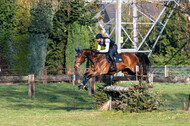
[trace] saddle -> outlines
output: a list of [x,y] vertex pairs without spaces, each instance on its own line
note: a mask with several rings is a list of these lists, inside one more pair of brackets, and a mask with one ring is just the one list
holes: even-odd
[[[114,58],[115,62],[118,63],[123,62],[123,59],[121,55],[119,54],[117,54]],[[109,56],[110,55],[106,54],[106,58],[109,63],[111,62],[111,59],[110,61]]]

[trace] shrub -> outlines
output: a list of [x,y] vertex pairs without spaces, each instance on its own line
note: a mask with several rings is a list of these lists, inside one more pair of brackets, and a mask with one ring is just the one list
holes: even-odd
[[108,101],[108,99],[107,95],[104,90],[103,87],[98,87],[98,90],[94,96],[95,98],[95,109],[98,109],[104,102]]
[[116,109],[124,112],[128,111],[129,112],[135,112],[146,111],[150,111],[158,109],[159,106],[163,104],[162,103],[159,97],[158,93],[154,93],[154,92],[149,90],[148,84],[144,84],[142,85],[134,85],[131,87],[129,87],[129,92],[125,93],[120,93],[120,95],[119,97],[116,101]]

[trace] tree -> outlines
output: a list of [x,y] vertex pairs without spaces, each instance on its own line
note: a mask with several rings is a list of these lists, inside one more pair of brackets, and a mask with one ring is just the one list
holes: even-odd
[[15,5],[15,0],[8,0],[10,1],[5,0],[1,0],[0,3],[0,49],[0,58],[1,56],[3,60],[6,60],[9,66],[13,65],[15,63],[13,59],[13,57],[16,51],[15,47],[15,43],[14,43],[12,35],[13,35],[12,31],[13,29],[13,25],[15,18],[15,9],[16,3]]
[[[69,68],[67,67],[72,67],[74,66],[75,56],[76,55],[75,48],[85,49],[89,49],[90,48],[89,37],[88,31],[87,27],[82,25],[78,24],[78,22],[75,22],[69,30],[68,40],[67,40],[66,57],[66,67]],[[86,68],[86,65],[88,64],[83,63],[83,65],[81,65],[82,68]]]
[[17,74],[28,74],[29,61],[28,60],[29,55],[28,46],[28,42],[27,38],[28,34],[28,30],[30,23],[29,24],[30,14],[29,9],[27,8],[29,4],[30,3],[26,1],[26,3],[22,3],[18,1],[17,0],[17,4],[15,14],[15,20],[13,30],[13,39],[16,45],[16,50],[17,50],[13,58],[15,60],[16,64],[11,67],[14,69],[20,70],[15,72],[17,72]]
[[[190,42],[189,44],[190,38],[190,24],[184,14],[179,11],[174,11],[174,12],[167,24],[165,29],[160,38],[159,43],[160,44],[157,44],[154,51],[153,50],[152,60],[154,63],[155,64],[163,65],[167,64],[174,65],[183,65],[190,64],[190,56],[189,52]],[[162,20],[165,21],[167,16],[168,16],[168,11],[166,13],[166,17]],[[153,39],[151,40],[151,39],[149,40],[154,41]]]
[[38,1],[36,6],[35,3],[31,9],[31,17],[32,15],[31,23],[29,29],[29,50],[31,54],[30,55],[29,62],[30,60],[29,72],[34,74],[37,75],[41,75],[43,71],[45,64],[46,55],[47,51],[48,39],[49,34],[52,27],[53,11],[50,3],[47,2],[43,0],[39,0],[39,3]]
[[[59,8],[57,12],[55,13],[53,21],[53,29],[51,33],[50,34],[50,38],[48,48],[48,52],[46,62],[46,67],[48,68],[61,68],[66,67],[66,55],[65,51],[67,47],[67,43],[69,32],[69,30],[72,26],[76,22],[81,25],[86,27],[88,25],[92,26],[101,18],[97,19],[92,19],[95,15],[97,12],[97,5],[96,3],[90,4],[85,5],[85,1],[75,1],[65,0],[61,0],[61,1],[59,4]],[[51,70],[51,73],[56,74],[57,70],[53,70],[49,69]],[[92,41],[90,38],[89,41]],[[92,10],[94,11],[89,11]]]
[[[59,4],[59,8],[57,12],[55,14],[53,20],[53,27],[51,32],[49,36],[48,51],[47,50],[46,66],[49,70],[48,71],[52,74],[56,74],[59,72],[58,68],[62,68],[65,67],[65,53],[67,38],[68,33],[69,17],[68,12],[69,14],[68,7],[70,4],[69,2],[61,1]],[[52,68],[54,69],[51,69]]]

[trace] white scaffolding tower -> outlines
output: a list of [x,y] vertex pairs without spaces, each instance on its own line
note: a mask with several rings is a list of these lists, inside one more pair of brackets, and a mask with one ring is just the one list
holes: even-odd
[[[98,22],[99,27],[100,27],[104,34],[108,36],[109,37],[113,35],[115,36],[115,40],[118,46],[118,51],[119,53],[124,52],[144,52],[148,53],[148,56],[150,56],[158,41],[167,23],[173,12],[173,9],[179,4],[174,0],[103,0],[99,2],[105,7],[96,15],[98,15],[103,12],[106,8],[112,4],[115,4],[116,8],[116,11],[115,18],[104,24],[102,22]],[[147,2],[156,4],[160,5],[164,5],[160,11],[157,17],[155,17],[142,8],[137,4],[141,2]],[[149,36],[151,32],[158,23],[160,27],[159,33],[153,45],[150,46],[146,41],[147,37]],[[132,9],[132,21],[125,22],[127,21],[122,21],[122,13],[127,9]],[[172,5],[172,8],[165,22],[161,22],[161,16],[163,16],[168,5]],[[138,30],[138,25],[145,25],[147,24],[150,26],[144,34],[144,37]],[[148,22],[144,22],[138,21],[138,13],[142,15],[148,19],[149,20]],[[111,32],[109,34],[106,30],[105,26],[109,24],[111,24],[113,28]],[[132,47],[128,49],[124,48],[123,48],[127,41],[129,41],[132,43]],[[129,29],[127,33],[127,30],[121,25],[132,25],[132,29],[130,33],[129,34]],[[129,8],[124,8],[122,11],[122,5],[127,3]],[[126,38],[121,37],[121,32],[125,33]],[[123,39],[125,41],[120,41]],[[114,34],[114,29],[115,31],[115,35]],[[139,41],[138,37],[139,38],[141,39]],[[113,20],[115,20],[114,24]],[[141,48],[144,47],[143,49]]]

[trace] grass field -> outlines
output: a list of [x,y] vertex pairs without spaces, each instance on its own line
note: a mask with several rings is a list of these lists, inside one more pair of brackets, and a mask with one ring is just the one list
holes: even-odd
[[[27,85],[22,84],[15,86],[0,86],[0,126],[65,126],[108,126],[117,125],[123,126],[130,125],[160,125],[169,125],[167,126],[173,125],[190,126],[190,112],[182,110],[183,108],[183,102],[187,103],[188,95],[190,92],[190,84],[154,84],[154,91],[160,92],[162,95],[162,99],[166,99],[165,106],[161,107],[160,110],[152,112],[134,113],[123,113],[115,111],[98,111],[93,109],[94,103],[94,98],[88,95],[88,92],[84,91],[78,91],[76,84],[75,101],[73,100],[73,85],[66,83],[60,84],[49,84],[45,85],[41,84],[36,84],[35,87],[36,91],[34,100],[29,98],[27,93],[28,89]],[[75,109],[74,107],[74,103],[75,102]]]

